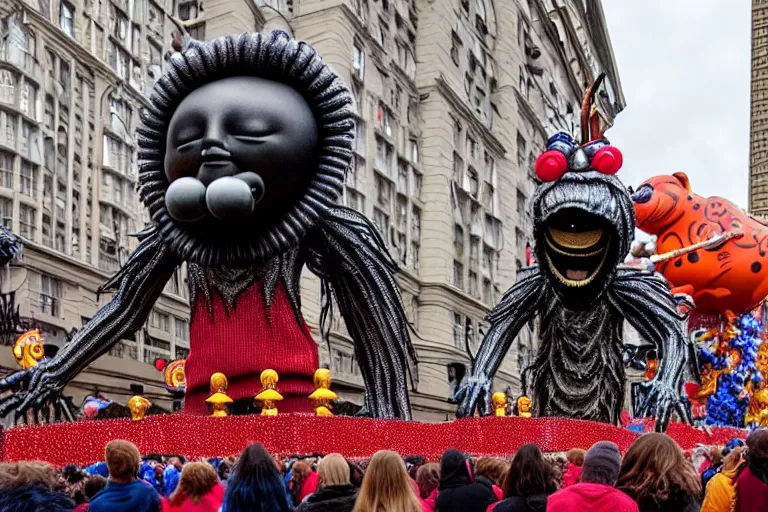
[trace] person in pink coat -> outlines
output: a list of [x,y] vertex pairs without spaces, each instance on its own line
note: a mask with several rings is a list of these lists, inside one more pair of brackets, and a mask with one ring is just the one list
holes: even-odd
[[162,507],[162,512],[217,512],[222,504],[225,491],[223,486],[219,483],[217,474],[212,466],[203,462],[187,463],[183,468],[178,486],[172,495],[168,498],[163,498]]
[[598,442],[587,452],[581,470],[581,474],[579,482],[561,489],[550,496],[547,502],[546,512],[639,512],[638,506],[632,498],[615,488],[621,465],[621,455],[617,446],[610,442]]

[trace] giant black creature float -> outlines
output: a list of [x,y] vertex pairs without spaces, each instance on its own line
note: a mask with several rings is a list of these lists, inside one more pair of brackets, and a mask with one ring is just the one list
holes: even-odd
[[327,333],[334,297],[353,340],[366,388],[365,409],[373,417],[411,419],[407,380],[415,378],[415,358],[391,258],[374,226],[361,214],[337,205],[353,150],[353,122],[350,92],[309,45],[289,38],[284,32],[221,38],[209,43],[191,42],[184,51],[173,55],[151,94],[151,107],[142,113],[143,128],[139,129],[140,195],[151,215],[152,226],[139,234],[141,243],[121,270],[102,288],[118,292],[55,357],[0,381],[0,391],[15,390],[0,403],[0,417],[13,410],[20,414],[54,400],[66,383],[121,339],[140,329],[172,274],[183,261],[188,263],[191,300],[190,354],[186,361],[186,412],[205,414],[210,374],[223,371],[229,379],[229,394],[235,401],[234,412],[253,412],[253,398],[260,390],[259,373],[269,367],[280,374],[281,412],[312,411],[307,396],[313,391],[313,374],[319,366],[317,346],[301,316],[299,282],[304,265],[321,278],[322,305],[321,331]]
[[617,423],[622,409],[625,386],[622,329],[626,318],[645,339],[657,346],[661,362],[656,379],[640,385],[637,415],[657,417],[657,429],[664,431],[673,410],[683,419],[689,418],[679,394],[684,366],[688,358],[687,341],[675,301],[663,277],[648,271],[618,267],[629,251],[635,228],[633,204],[628,191],[615,175],[622,163],[621,153],[601,136],[597,115],[591,115],[593,96],[600,84],[602,75],[586,94],[582,113],[582,142],[579,146],[569,134],[559,133],[548,141],[548,150],[537,159],[536,172],[542,181],[532,201],[537,265],[522,270],[515,285],[505,294],[489,316],[490,328],[479,349],[470,380],[453,398],[460,402],[458,416],[471,416],[479,406],[481,414],[489,414],[492,379],[520,329],[535,318],[539,319],[540,348],[533,364],[524,371],[523,388],[530,382],[536,411],[541,416],[561,416]]

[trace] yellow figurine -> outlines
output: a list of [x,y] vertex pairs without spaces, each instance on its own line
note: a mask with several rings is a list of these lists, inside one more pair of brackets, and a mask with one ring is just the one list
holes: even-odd
[[128,401],[127,406],[131,414],[132,419],[136,421],[144,419],[147,411],[151,405],[151,402],[145,398],[137,395],[132,397]]
[[228,386],[228,381],[226,377],[223,373],[218,372],[211,375],[210,380],[210,389],[211,395],[205,402],[212,405],[212,417],[223,417],[228,415],[228,407],[233,401],[226,393]]
[[39,361],[43,359],[44,355],[44,348],[42,343],[43,339],[39,330],[35,329],[26,332],[20,336],[16,341],[13,348],[13,353],[17,363],[24,369],[28,369],[37,365]]
[[745,416],[745,425],[750,427],[753,423],[756,427],[763,428],[768,427],[768,388],[764,387],[753,394],[749,406],[749,408]]
[[308,397],[315,405],[315,411],[317,416],[333,416],[331,409],[330,402],[335,400],[339,397],[336,393],[330,390],[331,380],[331,373],[329,369],[322,368],[317,370],[314,375],[314,379],[315,391]]
[[[745,416],[745,426],[755,425],[762,428],[768,427],[768,383],[764,379],[760,388],[753,393],[750,402],[748,410]],[[756,358],[756,367],[764,376],[768,376],[768,341],[763,341],[758,350]]]
[[260,393],[256,395],[255,400],[262,402],[262,415],[269,416],[276,416],[278,412],[275,402],[283,400],[283,396],[275,389],[278,381],[278,375],[276,371],[271,369],[267,369],[262,372],[260,378],[263,389]]
[[495,415],[502,417],[506,416],[506,410],[508,403],[506,394],[503,392],[496,392],[492,394],[492,405]]
[[532,402],[530,398],[524,395],[522,395],[517,399],[518,416],[525,418],[531,418],[532,416],[531,407],[532,409]]

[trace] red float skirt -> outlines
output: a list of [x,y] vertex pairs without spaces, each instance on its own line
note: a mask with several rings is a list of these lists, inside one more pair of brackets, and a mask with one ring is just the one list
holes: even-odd
[[209,379],[214,372],[223,372],[229,383],[227,394],[235,401],[252,398],[261,391],[260,374],[264,369],[273,369],[280,375],[277,388],[284,398],[277,406],[280,412],[313,412],[307,396],[313,392],[313,374],[319,366],[317,345],[311,336],[304,320],[299,325],[282,282],[276,288],[272,305],[267,307],[262,283],[257,281],[237,298],[233,311],[227,312],[223,300],[215,291],[212,295],[213,315],[207,310],[205,299],[201,296],[195,301],[190,329],[190,353],[185,363],[186,385],[185,412],[200,415],[210,414],[205,400],[209,395]]

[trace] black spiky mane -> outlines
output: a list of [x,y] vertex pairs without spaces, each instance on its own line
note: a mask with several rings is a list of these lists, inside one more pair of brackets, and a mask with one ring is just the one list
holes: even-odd
[[[306,233],[334,204],[341,194],[346,170],[352,157],[353,127],[350,92],[343,82],[308,44],[292,39],[285,32],[275,31],[268,35],[255,33],[224,37],[208,42],[194,42],[185,50],[172,56],[165,72],[155,85],[150,99],[151,106],[141,112],[142,128],[138,129],[139,162],[139,194],[165,243],[183,259],[205,266],[260,264],[300,243]],[[173,114],[180,103],[194,90],[214,81],[235,76],[254,76],[286,83],[300,92],[309,105],[317,121],[319,134],[319,147],[316,170],[303,196],[264,232],[250,233],[244,229],[240,236],[227,239],[176,222],[168,213],[165,203],[165,193],[169,184],[164,168],[167,132]]]

